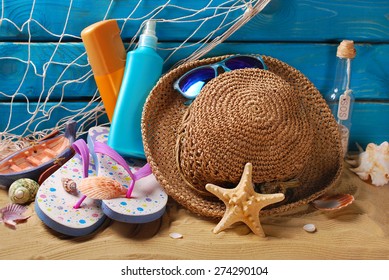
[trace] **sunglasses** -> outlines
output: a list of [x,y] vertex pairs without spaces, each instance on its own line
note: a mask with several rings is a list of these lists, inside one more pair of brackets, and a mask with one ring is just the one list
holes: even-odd
[[201,66],[193,69],[186,73],[177,80],[174,84],[174,88],[178,91],[185,97],[189,99],[194,99],[200,92],[203,87],[207,83],[212,79],[219,75],[218,70],[220,67],[226,72],[239,69],[248,68],[252,68],[267,69],[267,67],[260,56],[248,55],[236,55],[227,58],[219,62],[213,64]]

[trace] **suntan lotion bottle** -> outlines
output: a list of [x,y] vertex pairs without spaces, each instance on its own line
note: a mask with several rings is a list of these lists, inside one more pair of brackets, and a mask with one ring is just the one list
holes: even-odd
[[87,27],[80,33],[83,41],[99,92],[109,120],[112,121],[113,114],[123,77],[125,66],[126,53],[124,45],[120,36],[120,30],[116,21],[117,20],[104,20],[91,25]]
[[125,70],[123,79],[108,138],[108,145],[124,157],[145,158],[142,140],[141,129],[141,120],[142,112],[145,101],[151,90],[158,80],[162,72],[163,60],[156,51],[157,43],[157,38],[155,34],[156,21],[147,21],[139,40],[138,47],[127,54]]

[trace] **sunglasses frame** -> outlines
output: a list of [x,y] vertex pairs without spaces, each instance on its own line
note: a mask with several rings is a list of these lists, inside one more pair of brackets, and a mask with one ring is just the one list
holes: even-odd
[[249,68],[257,68],[255,67],[245,67],[241,68],[233,69],[228,68],[225,64],[227,61],[235,58],[246,57],[254,58],[256,59],[262,64],[263,68],[258,68],[261,69],[267,70],[267,67],[262,58],[260,55],[234,55],[224,59],[221,61],[212,64],[204,65],[194,68],[184,74],[174,82],[173,86],[175,90],[176,90],[186,98],[189,99],[195,99],[196,97],[200,92],[195,95],[196,96],[191,95],[187,95],[186,93],[182,91],[179,85],[179,84],[183,78],[200,69],[206,68],[210,68],[214,70],[214,78],[215,78],[219,75],[218,72],[219,67],[220,67],[226,72],[227,72],[240,69]]

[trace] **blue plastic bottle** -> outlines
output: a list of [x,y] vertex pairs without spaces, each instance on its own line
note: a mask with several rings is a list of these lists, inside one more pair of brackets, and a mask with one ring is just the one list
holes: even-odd
[[157,41],[155,34],[155,21],[149,20],[146,24],[139,41],[138,46],[135,50],[128,52],[126,60],[126,64],[123,79],[111,124],[108,140],[108,145],[124,157],[146,158],[145,157],[141,133],[141,117],[144,103],[149,93],[160,77],[162,72],[163,60],[156,51]]

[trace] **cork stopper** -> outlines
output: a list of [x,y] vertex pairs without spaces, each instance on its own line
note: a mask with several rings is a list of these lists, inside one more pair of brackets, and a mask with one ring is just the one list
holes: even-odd
[[354,41],[350,40],[343,40],[339,45],[337,49],[337,57],[342,58],[349,59],[353,59],[356,55],[356,51],[354,45]]

